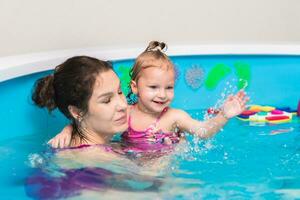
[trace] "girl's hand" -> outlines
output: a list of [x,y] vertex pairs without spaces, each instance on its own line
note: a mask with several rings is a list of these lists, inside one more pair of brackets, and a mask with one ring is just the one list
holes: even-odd
[[73,126],[69,125],[65,127],[64,128],[59,134],[58,134],[53,138],[49,140],[47,144],[48,144],[53,148],[64,148],[69,147],[71,141],[72,131],[72,127]]
[[249,101],[249,97],[247,96],[243,90],[241,90],[235,95],[230,95],[226,100],[223,106],[223,109],[222,109],[224,116],[228,117],[226,118],[231,118],[240,114],[245,110],[245,106],[248,101]]

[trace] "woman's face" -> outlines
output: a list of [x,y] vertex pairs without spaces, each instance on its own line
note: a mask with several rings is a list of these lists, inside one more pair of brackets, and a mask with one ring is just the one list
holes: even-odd
[[95,83],[92,95],[89,101],[88,110],[86,114],[83,119],[84,124],[87,129],[103,136],[111,136],[116,133],[125,131],[128,127],[127,120],[127,104],[126,99],[124,95],[121,90],[120,81],[116,74],[112,70],[108,70],[110,71],[100,73],[97,77]]

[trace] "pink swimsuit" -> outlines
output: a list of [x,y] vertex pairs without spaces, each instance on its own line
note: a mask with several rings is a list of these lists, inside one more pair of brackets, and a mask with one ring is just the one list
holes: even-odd
[[155,122],[146,129],[142,131],[134,130],[131,125],[131,116],[129,116],[128,123],[128,130],[122,134],[123,142],[128,146],[131,148],[135,148],[132,150],[136,151],[141,150],[139,151],[151,150],[156,151],[165,148],[170,145],[165,144],[164,141],[167,137],[172,143],[178,143],[180,139],[178,133],[172,132],[164,132],[161,130],[156,130],[157,125],[159,121],[162,116],[168,110],[167,106],[158,117]]

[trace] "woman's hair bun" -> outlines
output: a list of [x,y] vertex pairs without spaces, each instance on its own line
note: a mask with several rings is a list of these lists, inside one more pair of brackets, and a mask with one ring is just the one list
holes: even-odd
[[32,100],[40,107],[45,107],[50,111],[54,110],[56,108],[55,99],[55,94],[53,85],[54,79],[54,75],[51,74],[36,81],[34,88],[34,91],[32,95]]

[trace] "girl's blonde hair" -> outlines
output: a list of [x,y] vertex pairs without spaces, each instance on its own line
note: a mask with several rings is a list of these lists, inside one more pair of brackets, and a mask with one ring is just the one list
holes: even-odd
[[136,97],[131,90],[131,89],[130,85],[132,81],[138,82],[138,80],[140,77],[142,70],[151,67],[167,67],[167,69],[174,69],[173,63],[171,61],[168,56],[164,53],[167,49],[167,45],[163,42],[153,41],[151,41],[147,47],[136,59],[134,65],[129,74],[131,79],[129,85],[129,92],[127,96],[127,99],[130,105],[136,103],[137,99]]
[[136,59],[133,67],[130,72],[131,81],[138,81],[140,75],[142,70],[151,67],[161,67],[164,65],[163,64],[169,68],[173,68],[173,64],[169,58],[164,52],[167,50],[167,46],[164,42],[152,41],[151,41],[148,46]]

